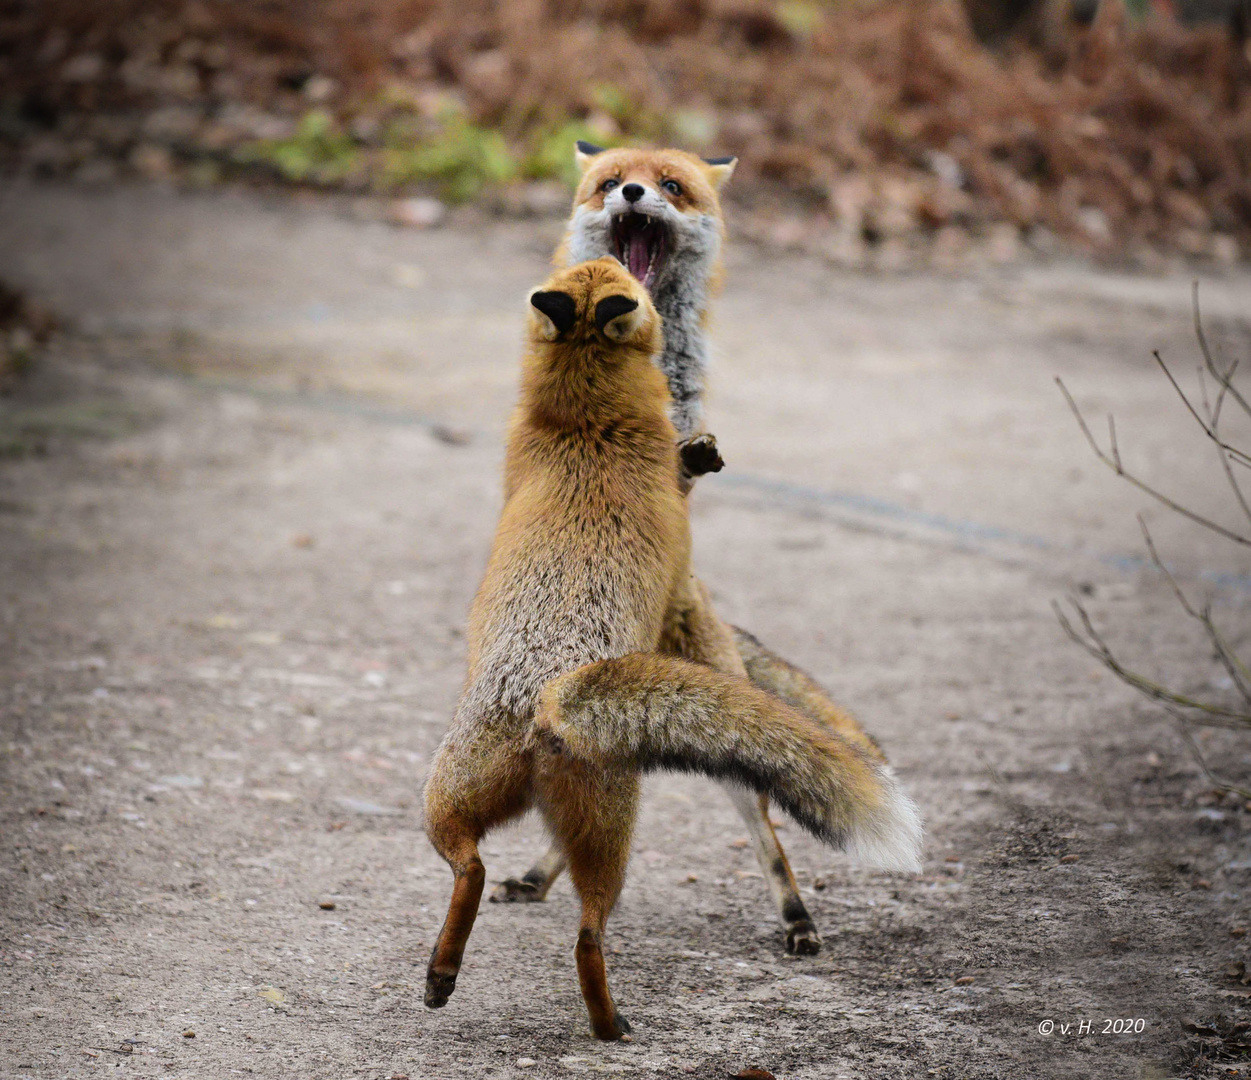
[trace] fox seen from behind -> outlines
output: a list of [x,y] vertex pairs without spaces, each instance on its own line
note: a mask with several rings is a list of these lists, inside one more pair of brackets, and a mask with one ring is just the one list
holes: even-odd
[[562,269],[533,294],[520,400],[510,428],[505,469],[505,501],[487,569],[470,613],[468,678],[457,711],[434,759],[425,792],[426,833],[455,873],[452,900],[429,963],[425,999],[430,1008],[444,1005],[453,990],[486,879],[477,844],[486,832],[534,807],[542,813],[583,904],[574,957],[594,1035],[615,1040],[630,1031],[608,990],[602,944],[607,919],[624,882],[642,772],[665,768],[706,773],[768,794],[823,840],[858,849],[884,865],[913,868],[921,832],[915,809],[874,754],[747,682],[731,631],[713,613],[704,589],[690,575],[690,534],[666,379],[654,364],[662,342],[660,320],[642,284],[611,258]]
[[[581,175],[564,238],[554,257],[558,266],[615,255],[646,288],[663,322],[663,347],[656,361],[667,380],[671,396],[670,415],[678,432],[683,492],[688,492],[696,477],[723,466],[715,438],[704,429],[703,399],[710,352],[708,334],[711,302],[722,283],[721,250],[725,230],[720,193],[735,171],[735,158],[704,159],[677,149],[601,148],[579,141],[574,153]],[[839,707],[813,679],[741,629],[734,629],[732,646],[711,658],[684,651],[688,658],[712,663],[727,673],[738,674],[885,762],[885,756],[852,715]],[[766,798],[732,782],[727,791],[748,829],[754,851],[785,932],[786,950],[795,955],[813,955],[822,942],[769,817]],[[494,902],[541,902],[566,865],[559,845],[553,845],[525,874],[500,881],[490,896]],[[693,582],[688,591],[693,596],[702,595],[702,587]]]

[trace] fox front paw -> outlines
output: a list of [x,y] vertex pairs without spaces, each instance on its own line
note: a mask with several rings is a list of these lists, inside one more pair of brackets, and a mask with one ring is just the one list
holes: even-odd
[[489,898],[490,903],[525,903],[542,901],[543,897],[539,893],[538,886],[534,883],[523,879],[509,878],[496,885]]
[[689,477],[699,477],[711,472],[719,472],[724,466],[724,462],[718,450],[715,435],[704,433],[678,443],[678,449],[683,469]]

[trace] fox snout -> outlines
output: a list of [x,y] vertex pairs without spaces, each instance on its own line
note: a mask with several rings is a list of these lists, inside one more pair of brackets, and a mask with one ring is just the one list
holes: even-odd
[[631,213],[640,213],[656,218],[667,219],[672,211],[672,206],[660,191],[640,182],[632,181],[607,193],[604,198],[604,209],[613,216]]

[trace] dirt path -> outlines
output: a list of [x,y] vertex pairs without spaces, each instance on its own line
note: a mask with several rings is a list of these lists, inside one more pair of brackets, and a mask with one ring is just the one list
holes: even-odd
[[[74,321],[19,397],[0,404],[1,619],[0,1076],[522,1077],[601,1072],[719,1077],[754,1064],[785,1079],[1180,1075],[1197,1048],[1178,1020],[1245,1016],[1245,990],[1224,969],[1245,954],[1251,814],[1204,798],[1205,783],[1172,729],[1061,637],[1048,604],[1076,584],[1125,653],[1195,685],[1217,674],[1157,581],[1136,571],[1138,510],[1146,503],[1090,459],[1051,380],[1058,373],[1093,412],[1115,405],[1124,453],[1150,478],[1210,509],[1224,506],[1216,472],[1149,358],[1152,347],[1190,366],[1189,280],[1125,278],[1061,265],[959,279],[858,277],[736,248],[716,327],[720,354],[710,415],[730,466],[696,493],[697,561],[724,614],[810,669],[879,736],[929,820],[926,872],[914,880],[865,873],[788,827],[782,834],[826,941],[817,959],[789,960],[734,812],[716,787],[691,777],[651,780],[627,888],[610,927],[613,986],[638,1035],[632,1045],[600,1046],[588,1036],[571,960],[577,904],[564,881],[544,906],[484,906],[455,998],[441,1013],[423,1009],[419,984],[451,881],[421,835],[418,787],[463,677],[462,626],[498,510],[500,433],[513,391],[521,296],[542,276],[554,223],[399,232],[335,206],[146,191],[0,188],[0,272]],[[1188,581],[1222,582],[1225,608],[1244,608],[1250,561],[1152,511],[1160,545]],[[1213,336],[1248,355],[1251,278],[1203,283]],[[523,869],[542,838],[533,820],[486,840],[492,878]],[[1211,741],[1212,753],[1235,775],[1249,772],[1246,743]],[[1139,1034],[1103,1033],[1116,1017],[1144,1020]],[[1222,1062],[1184,1075],[1227,1075]]]

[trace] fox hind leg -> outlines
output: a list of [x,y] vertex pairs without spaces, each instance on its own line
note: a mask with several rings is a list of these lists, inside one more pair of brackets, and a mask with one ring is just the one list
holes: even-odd
[[[752,845],[785,931],[787,952],[793,955],[814,955],[820,950],[820,936],[799,894],[797,884],[784,851],[769,820],[767,798],[735,783],[723,785],[748,829]],[[704,584],[692,576],[683,596],[679,597],[669,614],[663,646],[666,651],[692,661],[705,664],[725,674],[750,678],[741,641],[736,638],[736,632],[715,615],[710,595]]]
[[732,801],[749,830],[753,848],[785,930],[787,952],[797,956],[818,954],[822,940],[800,896],[795,878],[768,816],[768,798],[740,785],[731,783],[724,785]]
[[448,837],[440,852],[453,868],[454,886],[448,912],[431,955],[428,966],[424,1001],[429,1008],[439,1008],[446,1004],[454,989],[461,965],[465,946],[475,921],[485,880],[485,869],[478,852],[478,839],[467,830],[455,830],[459,835]]
[[[816,722],[848,739],[879,760],[886,761],[881,750],[850,713],[839,707],[813,678],[769,649],[748,632],[734,626],[732,633],[749,678],[757,686],[805,713]],[[733,799],[749,828],[758,858],[785,925],[788,952],[797,955],[810,955],[819,952],[820,938],[799,896],[793,876],[767,817],[767,803],[760,799],[760,813],[754,813],[750,803],[757,798],[752,792],[745,792]]]
[[624,882],[637,806],[639,783],[636,773],[599,770],[590,766],[562,762],[536,783],[538,798],[559,845],[567,858],[571,879],[581,900],[582,910],[575,956],[580,986],[594,1035],[600,1040],[619,1040],[629,1036],[631,1027],[619,1011],[609,988],[603,952],[603,939],[608,917],[616,902]]
[[466,945],[475,921],[485,883],[485,868],[479,855],[478,842],[489,829],[523,812],[527,804],[528,770],[525,764],[505,751],[485,755],[487,764],[467,776],[464,763],[475,755],[443,747],[437,757],[425,789],[425,821],[427,834],[436,851],[449,863],[455,877],[448,912],[433,949],[428,966],[424,1002],[430,1009],[443,1007],[454,990]]

